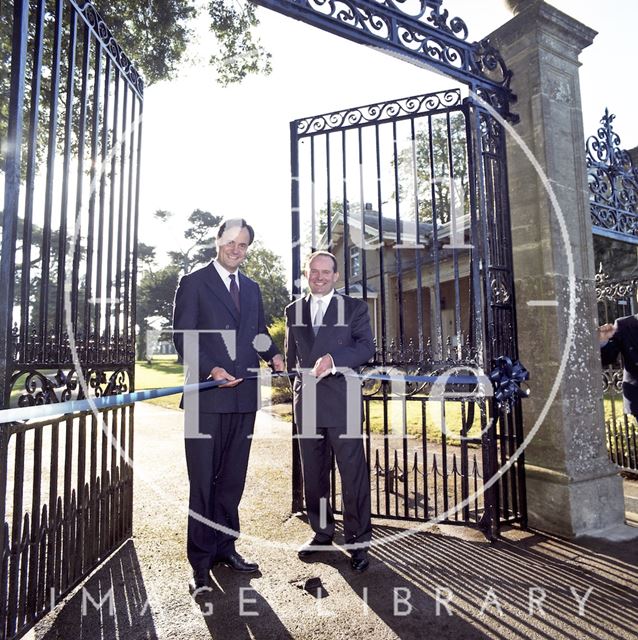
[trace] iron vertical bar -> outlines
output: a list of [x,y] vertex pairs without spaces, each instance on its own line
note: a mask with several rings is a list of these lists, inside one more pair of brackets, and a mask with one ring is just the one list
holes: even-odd
[[59,431],[59,421],[53,421],[51,428],[49,493],[49,532],[46,555],[47,559],[46,584],[45,597],[48,597],[52,588],[57,591],[58,587],[58,583],[55,571],[56,567],[55,558],[56,541],[58,534],[56,523],[58,495],[57,496],[58,467]]
[[[383,210],[381,164],[380,133],[379,124],[375,124],[376,169],[379,248],[380,295],[381,301],[381,362],[384,371],[386,369],[387,361],[387,305],[386,294],[383,225]],[[382,386],[383,404],[383,445],[385,512],[387,516],[390,512],[390,493],[391,487],[389,475],[389,468],[388,409],[388,386],[385,382]]]
[[0,428],[0,495],[4,497],[0,501],[0,616],[0,637],[4,637],[6,630],[6,606],[8,574],[8,559],[5,553],[10,541],[10,538],[6,521],[6,504],[7,486],[9,441],[12,433],[10,427],[3,425]]
[[134,482],[133,475],[134,445],[134,419],[135,405],[133,404],[128,407],[128,414],[129,418],[128,427],[128,463],[126,464],[127,476],[127,483],[128,490],[127,507],[128,513],[125,533],[132,536],[133,508],[133,502]]
[[[456,211],[454,205],[456,201],[456,187],[455,183],[456,175],[453,152],[453,136],[451,124],[450,112],[448,111],[446,115],[447,146],[448,162],[450,169],[450,230],[449,234],[450,240],[450,245],[449,249],[452,253],[453,258],[455,310],[455,334],[457,343],[456,346],[456,356],[460,360],[462,356],[461,319],[461,297],[460,293],[459,248],[456,244],[460,236],[454,232],[455,226],[460,223],[456,215]],[[465,244],[465,233],[463,228],[462,232],[461,245]]]
[[[102,362],[106,353],[102,349],[102,344],[107,351],[109,343],[105,343],[102,335],[102,316],[106,306],[103,300],[102,273],[104,258],[104,234],[106,185],[109,139],[108,121],[110,97],[110,77],[111,63],[110,58],[106,56],[104,71],[104,90],[103,113],[101,133],[101,163],[99,197],[98,230],[97,236],[98,240],[98,245],[96,265],[96,300],[94,321],[96,338],[98,342],[98,362]],[[104,290],[108,297],[110,284],[107,280]],[[102,56],[102,48],[100,44],[97,55]],[[107,325],[109,319],[108,314],[105,314],[104,320]]]
[[[79,272],[82,259],[82,220],[84,189],[84,166],[86,122],[88,95],[88,80],[90,61],[90,29],[85,25],[82,43],[82,58],[81,81],[78,121],[77,174],[76,195],[76,202],[74,228],[75,243],[74,241],[71,283],[71,315],[73,329],[76,335],[76,348],[79,347],[82,354],[82,361],[86,364],[88,342],[86,328],[81,332],[79,328],[79,305],[80,299]],[[84,296],[84,303],[86,306],[86,290]]]
[[[20,302],[21,320],[20,326],[21,344],[26,345],[29,339],[29,329],[34,318],[30,318],[31,264],[31,256],[33,229],[33,215],[38,136],[38,120],[42,79],[43,38],[45,0],[38,0],[36,11],[31,83],[26,166],[25,193],[25,200],[23,220],[22,262]],[[34,357],[39,361],[43,360],[43,347],[45,343],[45,336],[40,333],[40,353],[32,353],[32,362]],[[41,280],[47,275],[42,271]]]
[[[485,366],[490,366],[492,356],[490,340],[485,338],[494,334],[493,309],[493,303],[490,286],[490,265],[488,239],[489,235],[487,216],[486,193],[487,189],[483,147],[483,141],[481,135],[481,117],[488,117],[475,107],[473,116],[475,136],[473,146],[476,159],[479,216],[478,220],[479,242],[477,247],[482,265],[482,286],[485,315],[481,334],[484,338],[482,360]],[[483,483],[489,482],[496,472],[496,428],[498,409],[496,403],[492,402],[489,425],[484,431],[482,446],[483,462]],[[498,484],[494,483],[484,492],[484,515],[482,523],[482,527],[489,539],[496,539],[499,529]]]
[[133,209],[133,183],[135,160],[135,106],[136,102],[135,93],[131,92],[131,99],[129,135],[130,142],[129,147],[126,218],[125,262],[124,277],[124,340],[125,350],[122,360],[129,364],[130,341],[135,332],[134,326],[129,325],[132,315],[131,280],[133,265],[131,264],[134,248],[130,245],[134,232],[135,219]]
[[134,426],[135,422],[134,418],[135,406],[134,404],[129,407],[129,431],[128,454],[129,462],[127,472],[127,480],[129,488],[128,507],[127,532],[130,536],[132,533],[133,511],[134,480],[133,473],[134,449]]
[[428,116],[428,145],[431,186],[432,218],[432,246],[434,265],[434,324],[433,341],[434,345],[433,356],[435,360],[443,360],[441,304],[439,255],[437,209],[436,182],[437,177],[434,158],[432,116]]
[[[64,338],[65,286],[66,274],[67,236],[67,218],[70,166],[71,158],[74,85],[77,14],[71,10],[69,18],[69,33],[65,120],[64,131],[64,143],[62,177],[58,259],[56,317],[55,325],[56,329],[58,350],[58,362],[66,361],[66,344]],[[50,502],[52,510],[51,517],[55,517],[55,504]]]
[[71,568],[72,564],[71,553],[73,549],[71,544],[72,532],[72,526],[70,521],[72,466],[73,458],[73,417],[66,417],[64,462],[63,513],[62,557],[61,555],[62,565],[61,590],[63,593],[69,585],[72,584],[71,575]]
[[26,51],[28,31],[28,20],[29,4],[27,0],[15,0],[14,9],[11,62],[11,75],[4,169],[4,198],[2,236],[2,251],[0,257],[0,283],[3,294],[0,309],[0,379],[2,386],[2,407],[9,407],[13,366],[13,344],[12,329],[14,301],[15,261],[20,193],[24,95],[25,91]]
[[343,219],[343,243],[344,265],[344,281],[345,295],[349,294],[350,275],[349,252],[350,243],[349,240],[349,228],[348,221],[349,211],[347,185],[347,158],[346,131],[342,130],[341,134],[342,142],[342,186],[343,190],[342,195]]
[[315,136],[310,136],[310,167],[311,189],[311,252],[314,252],[317,248],[317,226],[316,203],[315,163]]
[[[91,345],[97,345],[99,339],[95,330],[95,325],[91,327],[92,321],[91,304],[99,305],[98,300],[93,301],[93,281],[95,214],[97,182],[97,176],[99,129],[99,117],[101,101],[100,89],[101,83],[101,48],[97,39],[94,43],[95,54],[94,69],[93,96],[91,126],[91,153],[90,186],[88,214],[88,219],[86,263],[84,323],[85,327],[86,343],[85,362],[96,362],[96,349]],[[78,504],[80,489],[78,486]]]
[[[132,303],[130,324],[133,337],[133,351],[131,355],[132,360],[131,365],[131,389],[135,390],[135,338],[136,316],[137,285],[138,237],[140,197],[141,161],[142,135],[143,113],[143,101],[138,98],[137,102],[139,111],[138,122],[137,149],[136,184],[134,217],[132,269],[131,284],[131,295]],[[131,484],[133,480],[131,475]],[[132,417],[131,424],[133,424]]]
[[75,546],[73,552],[73,559],[70,563],[73,568],[72,574],[74,579],[82,575],[83,567],[83,551],[86,538],[85,501],[86,452],[86,413],[79,416],[78,435],[78,450],[77,473],[76,491],[77,499],[77,506]]
[[424,329],[423,324],[424,320],[423,307],[422,274],[422,250],[420,234],[420,216],[419,181],[417,157],[418,153],[418,142],[415,127],[415,119],[410,117],[411,148],[412,150],[412,165],[414,189],[413,190],[414,203],[415,233],[415,262],[417,318],[419,351],[422,354],[425,348]]
[[442,471],[441,471],[443,495],[443,510],[446,515],[449,507],[448,488],[448,468],[447,445],[447,428],[446,424],[447,419],[446,402],[442,399],[440,403],[441,407],[441,423],[443,427],[441,435],[441,461]]
[[110,439],[109,420],[114,420],[114,411],[110,410],[104,413],[105,420],[102,425],[102,433],[100,451],[100,472],[98,497],[99,511],[99,534],[97,544],[97,556],[101,558],[107,547],[107,536],[106,532],[107,526],[108,500],[107,463],[107,458],[110,446]]
[[119,116],[119,97],[120,75],[119,70],[116,66],[114,77],[114,88],[112,134],[111,165],[109,205],[109,222],[106,263],[107,267],[106,276],[107,297],[106,306],[105,337],[107,361],[112,362],[116,361],[115,353],[111,344],[114,331],[113,302],[116,291],[113,285],[113,251],[115,216],[115,201],[117,174],[117,160],[119,140],[118,132]]
[[397,292],[397,299],[399,326],[399,348],[401,351],[401,358],[403,359],[405,346],[404,341],[405,337],[404,330],[404,316],[402,266],[401,250],[402,248],[402,238],[400,210],[400,200],[399,163],[397,141],[397,124],[394,120],[392,123],[393,147],[394,183],[395,203],[396,244],[395,244]]
[[332,252],[333,248],[332,243],[332,210],[331,187],[331,168],[330,145],[330,133],[325,134],[326,146],[326,156],[327,196],[327,226],[326,230],[327,236],[327,250]]
[[116,283],[115,324],[115,333],[117,337],[115,347],[115,362],[121,362],[122,329],[121,322],[122,309],[125,304],[122,278],[123,278],[122,268],[123,262],[123,244],[125,240],[124,217],[124,197],[127,155],[127,136],[128,86],[124,82],[123,91],[122,120],[122,137],[120,143],[120,184],[118,204],[118,231],[116,255],[116,270],[115,279]]
[[[375,124],[376,173],[377,193],[378,228],[379,244],[379,280],[381,312],[381,362],[384,368],[386,367],[387,331],[386,304],[385,270],[383,226],[383,205],[381,181],[381,163],[380,136],[379,125]],[[387,385],[383,384],[383,388],[386,389]],[[384,405],[386,404],[384,391]]]
[[[461,500],[464,501],[469,497],[469,464],[468,429],[469,419],[467,413],[468,407],[463,400],[461,403],[461,441],[460,445],[461,461]],[[469,503],[463,509],[464,519],[467,523],[469,520]]]
[[11,540],[11,552],[9,562],[9,583],[7,609],[7,633],[10,638],[16,632],[18,619],[19,592],[19,574],[20,544],[22,540],[23,496],[25,445],[25,431],[20,431],[15,434],[15,453],[13,499],[12,527]]
[[408,450],[407,446],[408,442],[407,417],[407,410],[408,402],[406,397],[402,397],[402,423],[402,451],[403,473],[403,493],[404,515],[405,519],[409,518],[409,482],[408,459]]
[[[509,275],[508,284],[510,294],[511,350],[511,358],[515,361],[519,359],[518,342],[518,335],[516,311],[516,293],[513,278],[513,254],[509,194],[508,187],[509,183],[507,163],[507,151],[503,135],[500,135],[499,142],[500,191],[502,202],[501,222],[503,235],[506,240],[505,261]],[[521,522],[523,527],[527,526],[526,478],[525,473],[525,454],[522,450],[511,473],[516,493],[516,499],[519,509]],[[515,449],[521,446],[524,440],[522,407],[520,397],[514,401],[512,415],[514,426],[512,436],[515,440]]]
[[87,540],[87,544],[85,549],[86,565],[92,565],[97,558],[98,554],[98,544],[99,528],[97,492],[97,440],[98,428],[103,427],[103,423],[105,412],[98,412],[98,417],[92,414],[90,440],[89,477],[89,519]]
[[35,620],[37,607],[37,589],[38,577],[40,530],[41,523],[40,519],[41,501],[42,459],[42,433],[43,427],[37,427],[34,431],[33,464],[32,495],[32,503],[31,507],[32,523],[31,537],[30,541],[28,590],[27,603],[27,619],[31,621]]
[[[42,257],[42,273],[39,304],[40,334],[44,343],[48,345],[49,325],[49,297],[52,233],[51,226],[53,202],[53,194],[57,145],[56,144],[58,124],[58,108],[60,84],[61,45],[63,21],[63,0],[56,0],[55,9],[50,94],[49,107],[49,117],[47,163],[44,210],[43,239],[41,251]],[[44,356],[45,360],[53,356],[45,348]],[[57,334],[54,330],[54,340]]]
[[427,446],[427,407],[426,400],[421,400],[421,417],[422,429],[421,433],[422,441],[422,453],[423,483],[424,505],[424,520],[429,520],[429,512],[428,475]]
[[[301,294],[301,270],[300,209],[299,158],[297,121],[291,121],[290,126],[291,182],[291,231],[292,253],[292,300],[298,299]],[[298,434],[298,427],[293,418],[292,429],[293,442],[292,451],[292,512],[297,513],[303,509],[303,484]],[[313,145],[311,157],[313,162],[312,179],[314,185],[314,148]],[[312,215],[314,219],[314,199]]]
[[[360,200],[360,210],[361,220],[360,225],[361,229],[360,240],[359,244],[360,248],[361,273],[362,293],[363,299],[367,302],[368,298],[367,273],[367,257],[365,231],[366,227],[366,222],[365,217],[366,213],[364,193],[363,166],[364,162],[362,136],[362,129],[358,128],[358,151],[360,190],[361,197]],[[371,314],[372,325],[375,342],[377,337],[375,328],[376,324],[376,318],[372,318]]]

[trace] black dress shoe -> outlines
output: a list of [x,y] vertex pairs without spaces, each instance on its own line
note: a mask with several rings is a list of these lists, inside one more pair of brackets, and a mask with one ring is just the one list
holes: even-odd
[[316,553],[327,550],[321,547],[326,547],[332,545],[332,539],[324,540],[319,540],[315,537],[305,543],[298,551],[298,557],[301,559],[305,559]]
[[258,564],[248,562],[238,553],[235,551],[225,555],[217,557],[214,564],[222,564],[237,572],[248,573],[253,573],[259,570]]
[[189,582],[189,590],[191,594],[201,591],[210,590],[212,586],[212,582],[208,571],[203,571],[197,570],[193,572],[193,576]]
[[351,557],[351,566],[352,570],[356,573],[363,573],[367,569],[369,565],[369,561],[366,552],[362,553],[357,553]]

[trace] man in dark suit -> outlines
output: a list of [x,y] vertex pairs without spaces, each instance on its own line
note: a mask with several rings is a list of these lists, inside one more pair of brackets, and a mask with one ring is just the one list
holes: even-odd
[[344,527],[345,541],[351,552],[351,567],[356,572],[363,572],[368,566],[367,550],[371,536],[370,482],[361,433],[361,384],[351,371],[364,364],[375,354],[367,304],[363,301],[337,294],[333,288],[338,279],[336,258],[330,253],[319,250],[310,256],[306,264],[306,273],[311,293],[286,307],[286,354],[288,371],[301,373],[293,381],[295,423],[301,429],[299,439],[303,471],[306,511],[315,536],[299,550],[299,557],[304,559],[332,544],[335,529],[333,513],[330,504],[330,481],[331,453],[334,452],[340,473],[344,511]]
[[[258,381],[243,378],[257,375],[259,368],[259,357],[270,362],[275,371],[284,371],[284,363],[266,328],[261,292],[258,284],[238,271],[254,238],[253,228],[240,218],[223,222],[217,233],[217,258],[208,265],[181,278],[175,297],[173,322],[175,347],[186,363],[186,385],[209,380],[226,380],[224,385],[185,396],[185,448],[190,487],[187,541],[187,557],[193,569],[191,591],[210,586],[210,570],[215,563],[222,563],[239,572],[255,572],[258,566],[243,559],[235,549],[235,541],[239,534],[238,506],[243,492],[256,412],[258,408]],[[197,409],[189,410],[194,400]]]
[[638,314],[617,319],[615,324],[606,324],[598,327],[598,336],[601,348],[601,357],[603,365],[615,364],[619,354],[622,354],[623,368],[623,381],[622,385],[624,402],[624,409],[625,413],[631,414],[638,418]]

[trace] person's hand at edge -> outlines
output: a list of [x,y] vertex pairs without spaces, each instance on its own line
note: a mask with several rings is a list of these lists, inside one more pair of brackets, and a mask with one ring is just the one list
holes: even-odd
[[226,371],[223,367],[214,367],[211,371],[209,377],[214,380],[228,380],[229,382],[225,384],[220,385],[219,388],[228,388],[237,386],[243,379],[241,378],[237,379]]

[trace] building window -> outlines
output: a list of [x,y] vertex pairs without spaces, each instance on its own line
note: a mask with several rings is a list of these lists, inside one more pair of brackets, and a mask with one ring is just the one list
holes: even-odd
[[360,247],[356,246],[350,246],[350,277],[360,276],[361,267],[360,264]]

